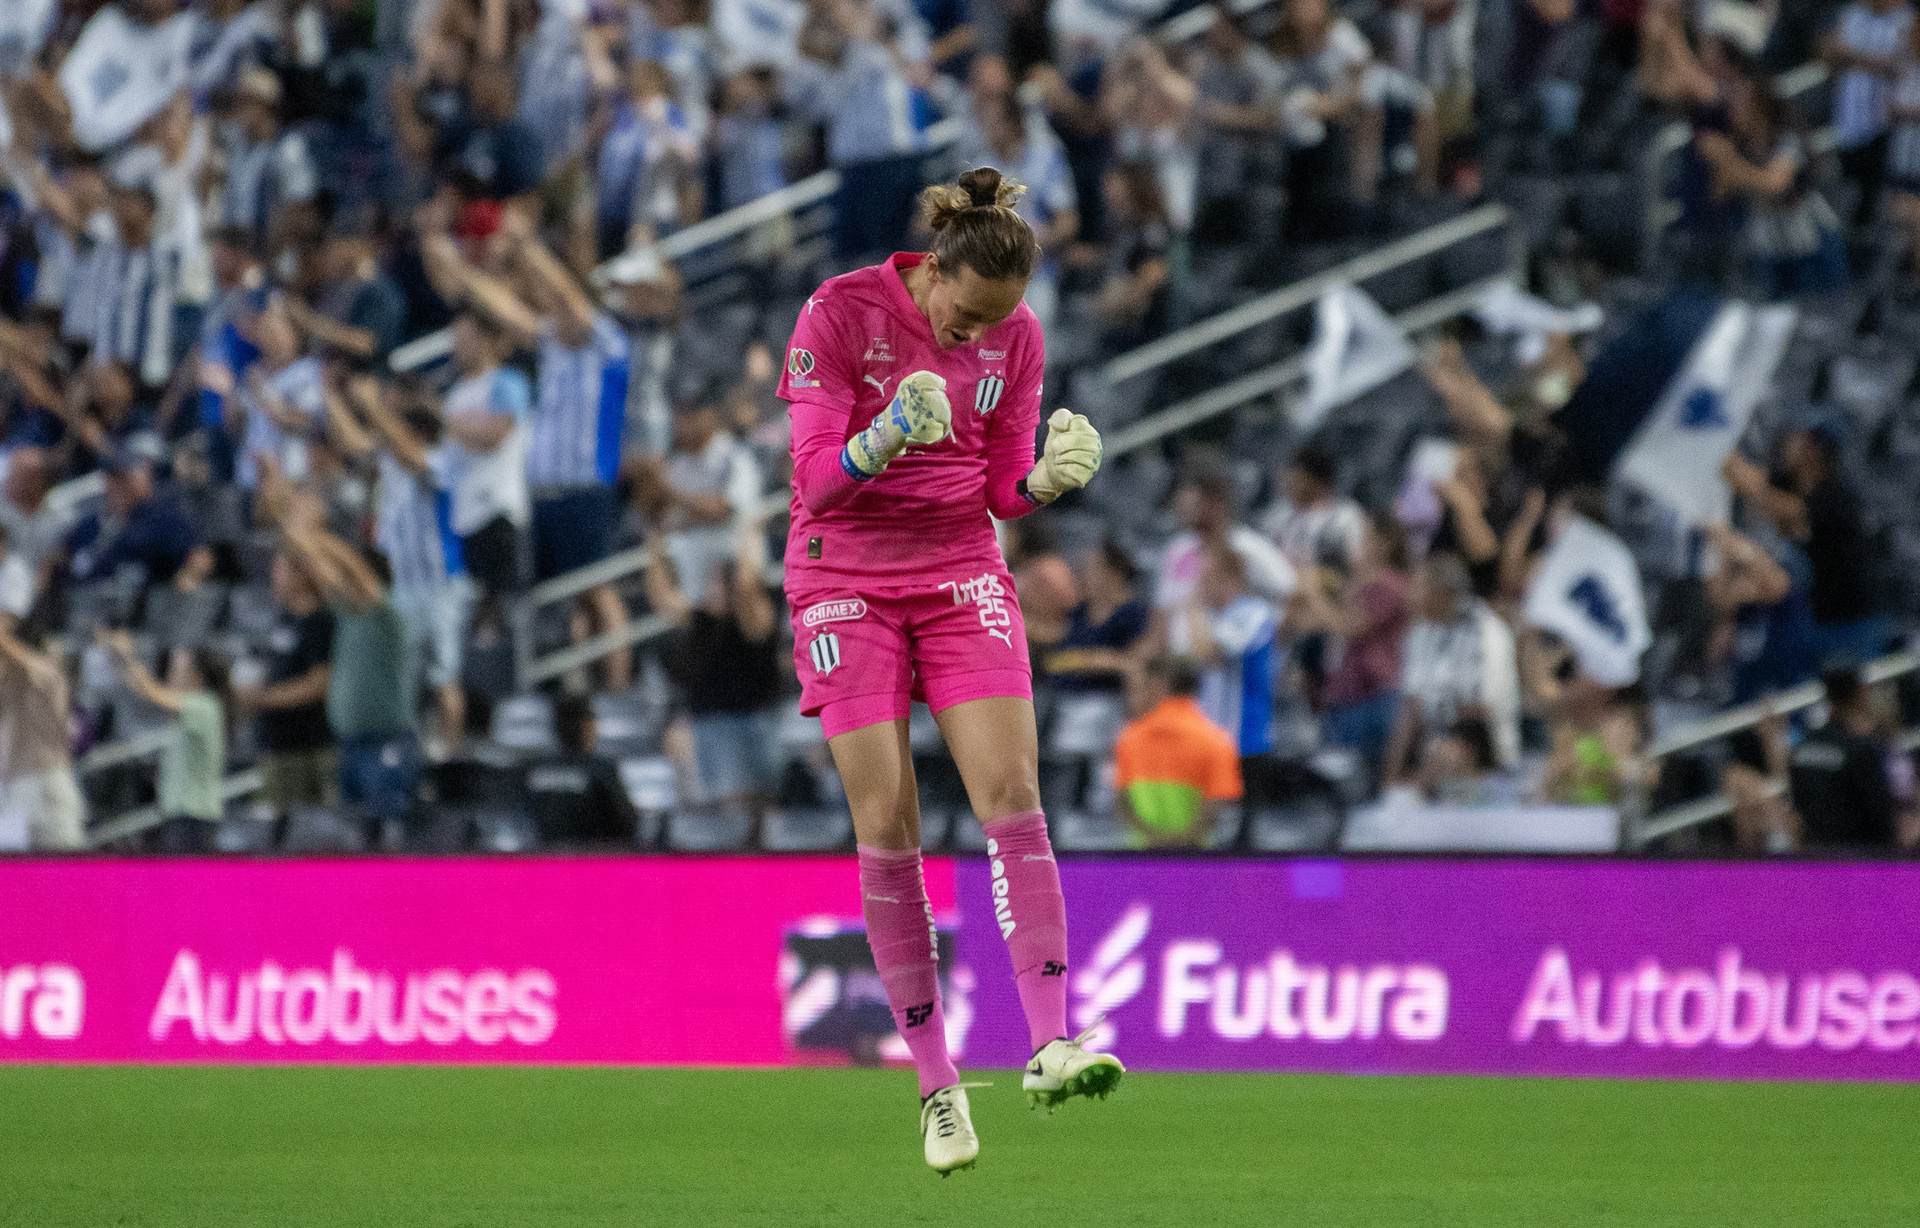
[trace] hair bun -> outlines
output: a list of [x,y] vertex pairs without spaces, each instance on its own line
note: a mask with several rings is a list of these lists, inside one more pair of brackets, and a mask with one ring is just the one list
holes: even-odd
[[971,208],[990,208],[1000,203],[998,199],[1002,178],[1001,173],[994,167],[980,167],[963,173],[958,180],[959,186],[967,193]]
[[939,259],[941,267],[953,272],[967,266],[989,280],[1028,279],[1039,260],[1039,249],[1030,227],[1012,208],[1025,190],[1023,185],[992,167],[977,167],[960,175],[956,184],[938,184],[927,187],[920,196],[922,214],[933,235],[929,250]]

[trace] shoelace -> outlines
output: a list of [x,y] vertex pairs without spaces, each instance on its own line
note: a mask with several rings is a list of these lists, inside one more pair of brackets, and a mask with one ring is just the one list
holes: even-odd
[[[1107,1013],[1103,1013],[1095,1019],[1091,1025],[1077,1035],[1065,1042],[1076,1047],[1083,1047],[1085,1042],[1090,1039],[1105,1021],[1107,1017]],[[1029,1067],[1036,1067],[1039,1062],[1040,1051],[1036,1051],[1029,1063]]]
[[944,1091],[972,1088],[987,1088],[993,1085],[989,1082],[961,1082],[931,1094],[923,1108],[922,1128],[925,1129],[926,1113],[931,1112],[934,1116],[934,1133],[941,1138],[948,1138],[957,1131],[957,1115],[952,1097],[941,1095]]
[[1086,1041],[1092,1037],[1105,1021],[1108,1016],[1104,1012],[1094,1020],[1092,1024],[1072,1039],[1070,1043],[1077,1046],[1083,1046]]

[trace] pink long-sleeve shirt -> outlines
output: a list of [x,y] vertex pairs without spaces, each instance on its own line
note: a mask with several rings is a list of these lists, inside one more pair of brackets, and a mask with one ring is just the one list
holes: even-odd
[[[897,253],[887,261],[825,281],[803,309],[789,346],[778,394],[790,403],[794,479],[785,567],[789,594],[850,586],[899,587],[976,573],[1003,565],[990,519],[1022,516],[1035,507],[1016,487],[1034,465],[1044,365],[1044,341],[1039,323],[1025,304],[973,344],[943,350],[906,288],[901,274],[925,258],[919,253]],[[921,369],[942,375],[952,410],[952,434],[937,446],[911,448],[873,479],[857,480],[842,464],[844,445],[891,402],[901,378]]]

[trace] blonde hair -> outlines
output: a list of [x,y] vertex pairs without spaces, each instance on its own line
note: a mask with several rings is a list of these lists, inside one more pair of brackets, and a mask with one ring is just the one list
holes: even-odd
[[955,274],[965,266],[986,280],[1029,280],[1039,262],[1040,248],[1029,226],[1012,207],[1027,190],[1022,184],[992,167],[979,167],[963,173],[956,184],[938,184],[924,189],[920,199],[922,213],[933,233],[929,249],[944,271]]

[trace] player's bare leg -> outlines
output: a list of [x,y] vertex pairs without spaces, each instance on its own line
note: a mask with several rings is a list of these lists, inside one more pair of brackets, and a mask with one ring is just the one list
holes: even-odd
[[888,721],[836,735],[829,743],[845,788],[856,833],[863,910],[869,942],[896,1026],[912,1054],[919,1077],[924,1154],[929,1165],[943,1174],[973,1165],[979,1150],[963,1088],[948,1053],[939,992],[935,924],[922,877],[917,793],[905,721]]
[[1106,1098],[1125,1070],[1117,1058],[1085,1049],[1085,1035],[1072,1036],[1067,1029],[1067,946],[1064,898],[1039,799],[1037,734],[1031,701],[1000,696],[957,704],[938,714],[939,723],[988,838],[995,917],[1006,942],[1034,1050],[1022,1082],[1033,1106],[1051,1108],[1075,1096]]

